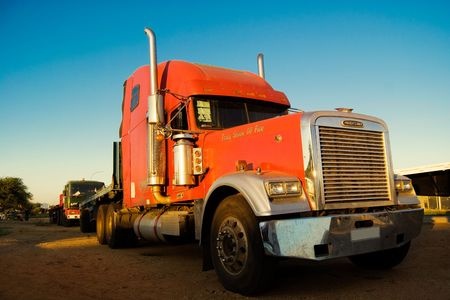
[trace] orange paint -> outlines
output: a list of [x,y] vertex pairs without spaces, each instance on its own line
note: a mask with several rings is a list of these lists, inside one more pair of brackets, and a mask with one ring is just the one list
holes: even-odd
[[[246,160],[249,169],[256,170],[259,166],[263,171],[274,170],[288,173],[304,179],[300,127],[301,114],[296,114],[274,118],[221,130],[198,128],[196,122],[193,102],[187,104],[189,130],[199,133],[194,147],[201,147],[203,151],[203,169],[209,169],[199,185],[189,187],[173,185],[173,148],[174,142],[170,139],[166,139],[167,162],[166,181],[166,193],[173,202],[194,200],[203,198],[211,185],[216,179],[227,173],[234,172],[237,160]],[[290,106],[288,99],[283,93],[275,90],[263,79],[253,73],[178,61],[169,61],[158,65],[158,77],[159,90],[169,90],[164,95],[166,122],[181,101],[173,95],[187,99],[192,96],[223,96],[245,98],[274,105]],[[129,207],[154,203],[153,196],[147,182],[147,148],[148,132],[146,119],[147,115],[147,99],[149,91],[149,67],[145,66],[136,70],[127,80],[124,85],[123,116],[120,132],[122,147],[124,206]],[[133,90],[135,99],[138,90],[139,95],[138,104],[132,106]]]

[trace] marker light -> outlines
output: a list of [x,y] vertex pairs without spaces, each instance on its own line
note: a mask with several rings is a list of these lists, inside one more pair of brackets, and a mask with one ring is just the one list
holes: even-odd
[[203,174],[203,166],[202,149],[200,148],[194,148],[193,151],[193,165],[194,175],[199,175]]

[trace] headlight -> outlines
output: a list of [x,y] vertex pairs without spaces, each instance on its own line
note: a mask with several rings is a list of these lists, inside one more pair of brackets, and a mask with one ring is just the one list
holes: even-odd
[[411,192],[413,189],[412,180],[407,177],[399,175],[396,175],[395,178],[395,185],[396,191],[400,193],[404,193]]
[[300,196],[302,193],[301,185],[299,181],[268,181],[270,182],[266,182],[266,190],[269,197],[296,196]]

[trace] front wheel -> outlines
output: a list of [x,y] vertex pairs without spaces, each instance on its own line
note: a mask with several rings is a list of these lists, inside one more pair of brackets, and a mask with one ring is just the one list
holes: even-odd
[[402,262],[406,256],[409,250],[410,246],[410,241],[405,244],[399,247],[370,253],[352,256],[348,257],[351,262],[359,267],[366,269],[379,270],[385,270],[390,269],[394,267]]
[[256,218],[243,196],[238,194],[227,197],[220,203],[213,217],[210,239],[212,261],[216,272],[221,282],[226,289],[246,295],[251,295],[261,291],[266,286],[269,279],[271,266],[271,261],[265,256]]

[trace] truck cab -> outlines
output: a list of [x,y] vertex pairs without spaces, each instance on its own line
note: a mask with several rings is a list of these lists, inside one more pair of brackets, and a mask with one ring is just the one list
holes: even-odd
[[[161,174],[157,180],[164,183],[164,195],[169,203],[204,198],[204,191],[208,189],[214,179],[225,173],[234,171],[236,160],[244,160],[250,155],[250,151],[235,149],[235,143],[229,146],[229,142],[241,137],[243,142],[248,137],[264,134],[264,124],[255,127],[256,122],[271,118],[287,115],[290,105],[287,98],[283,93],[276,91],[262,78],[252,73],[190,63],[182,61],[170,61],[158,65],[159,83],[159,90],[163,91],[165,117],[168,121],[167,125],[157,133],[164,143],[159,150],[166,157],[156,163],[153,170],[148,169],[148,153],[152,151],[147,144],[149,134],[147,122],[149,71],[147,66],[139,68],[124,84],[123,116],[121,128],[121,140],[123,165],[128,167],[123,167],[124,189],[124,203],[129,206],[156,204],[157,202],[151,186],[146,184],[149,173]],[[190,166],[196,160],[191,156],[176,150],[187,143],[197,146],[198,164]],[[222,157],[222,161],[217,161],[217,151],[224,146],[233,148],[223,149],[229,153]],[[214,156],[214,165],[202,164],[209,156]],[[229,128],[240,127],[241,133],[235,133]],[[208,149],[203,154],[202,149]]]

